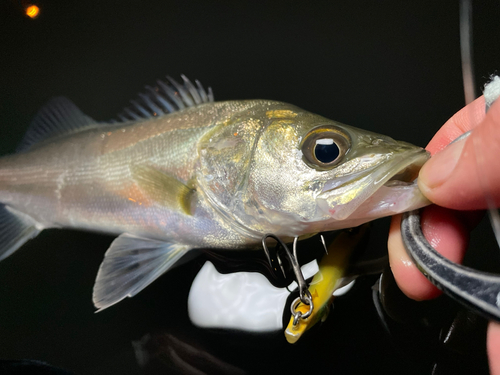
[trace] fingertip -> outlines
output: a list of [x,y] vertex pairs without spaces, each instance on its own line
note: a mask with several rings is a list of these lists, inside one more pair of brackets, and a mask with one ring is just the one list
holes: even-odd
[[418,185],[423,194],[428,198],[432,200],[434,193],[434,189],[438,188],[444,184],[449,179],[460,159],[467,139],[464,139],[451,145],[441,152],[436,155],[426,162],[419,172]]
[[436,134],[429,143],[426,148],[432,155],[446,148],[451,142],[464,133],[478,126],[485,117],[485,100],[483,95],[473,102],[460,110],[448,120]]
[[[500,175],[497,170],[498,160],[500,156],[500,134],[499,130],[500,122],[500,101],[494,103],[486,116],[480,122],[478,116],[469,120],[469,124],[474,130],[469,137],[448,146],[443,150],[435,154],[420,170],[418,181],[419,187],[422,192],[429,200],[443,207],[466,210],[483,209],[487,207],[486,194],[496,205],[500,204],[500,190],[496,187],[500,186]],[[456,118],[464,122],[471,111],[460,111],[451,119],[455,119],[455,125],[460,122]],[[446,123],[438,133],[449,134],[454,128]],[[431,146],[432,141],[427,149],[436,147],[436,142]],[[480,107],[476,106],[475,110]]]

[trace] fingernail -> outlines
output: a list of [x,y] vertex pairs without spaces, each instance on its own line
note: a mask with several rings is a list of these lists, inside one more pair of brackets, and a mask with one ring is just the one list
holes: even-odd
[[463,149],[467,139],[462,139],[448,146],[442,151],[433,156],[422,168],[420,171],[418,180],[419,186],[423,193],[425,194],[426,190],[430,190],[440,186],[450,177],[458,162],[462,154]]

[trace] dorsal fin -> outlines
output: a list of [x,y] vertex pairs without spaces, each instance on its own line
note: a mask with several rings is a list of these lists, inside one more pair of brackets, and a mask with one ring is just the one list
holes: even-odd
[[50,138],[69,134],[80,130],[96,123],[93,119],[81,112],[75,104],[65,97],[54,97],[46,105],[41,108],[29,126],[24,138],[18,146],[17,151],[26,151],[35,144]]
[[[124,112],[118,114],[119,121],[141,120],[174,112],[189,107],[215,101],[211,87],[206,91],[198,80],[195,81],[196,87],[186,76],[182,75],[183,85],[167,75],[167,82],[157,80],[157,87],[146,86],[147,92],[139,94],[138,100],[131,100],[132,106],[124,108]],[[50,100],[37,114],[31,123],[24,137],[16,151],[21,152],[30,149],[33,145],[50,138],[75,133],[98,123],[93,119],[81,112],[75,104],[65,97],[57,97]]]
[[124,122],[128,121],[145,119],[170,113],[200,104],[214,101],[213,90],[209,87],[207,92],[198,80],[195,80],[196,86],[185,76],[181,75],[184,84],[179,83],[172,78],[168,76],[166,82],[158,80],[156,87],[146,86],[147,93],[139,93],[137,100],[131,100],[132,106],[124,108],[123,112],[117,115],[119,120]]

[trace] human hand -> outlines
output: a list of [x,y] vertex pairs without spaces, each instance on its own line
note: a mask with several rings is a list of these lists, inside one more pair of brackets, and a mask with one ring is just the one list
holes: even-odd
[[[429,200],[437,204],[424,209],[421,216],[422,231],[429,242],[436,250],[454,262],[461,262],[467,246],[470,231],[482,214],[474,210],[487,208],[485,193],[489,194],[496,207],[500,207],[500,174],[497,166],[500,159],[500,100],[493,104],[485,116],[485,98],[481,97],[454,115],[438,132],[427,146],[427,150],[434,156],[424,165],[419,176],[419,187]],[[418,300],[430,299],[439,295],[440,291],[431,284],[417,269],[404,248],[400,232],[400,224],[401,216],[396,216],[392,221],[388,243],[391,268],[400,289],[409,297]],[[500,325],[491,322],[488,331],[488,351],[490,362],[491,374],[500,374]],[[470,136],[447,147],[450,142],[471,129],[475,129]]]

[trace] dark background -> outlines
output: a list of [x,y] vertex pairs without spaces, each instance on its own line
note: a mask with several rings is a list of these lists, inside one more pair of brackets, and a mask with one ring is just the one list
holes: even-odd
[[[145,86],[168,74],[177,77],[182,73],[214,89],[216,100],[264,98],[289,102],[326,117],[424,146],[442,124],[464,104],[460,58],[458,1],[374,1],[284,2],[216,1],[38,1],[40,16],[33,20],[24,16],[21,1],[0,1],[0,154],[13,152],[34,114],[51,96],[66,95],[95,120],[109,120]],[[197,373],[194,368],[210,373],[242,371],[251,372],[323,371],[342,374],[375,373],[430,373],[440,349],[432,346],[406,349],[385,334],[371,301],[373,278],[362,280],[352,294],[339,302],[326,323],[294,346],[287,345],[281,333],[260,336],[199,330],[190,324],[186,314],[187,292],[202,262],[197,260],[170,272],[139,295],[96,315],[91,302],[92,285],[102,257],[113,238],[80,232],[51,230],[44,232],[0,265],[0,359],[39,359],[81,374],[140,373],[132,342],[143,338],[156,361],[143,372]],[[477,90],[500,65],[500,2],[474,2],[473,46]],[[487,223],[472,238],[486,269],[499,259]],[[384,250],[386,232],[376,231],[372,246]]]

